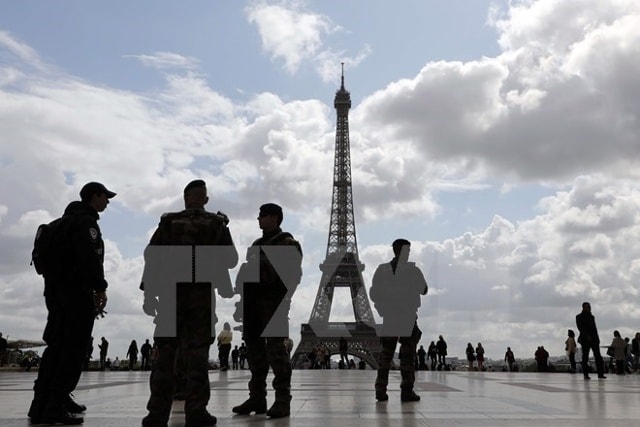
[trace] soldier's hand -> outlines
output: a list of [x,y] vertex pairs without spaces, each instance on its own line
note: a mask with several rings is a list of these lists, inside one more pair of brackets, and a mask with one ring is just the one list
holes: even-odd
[[159,305],[159,301],[157,297],[147,296],[145,296],[143,304],[143,309],[144,313],[150,316],[155,317],[157,314],[158,307]]
[[95,292],[94,298],[95,300],[96,311],[99,312],[103,312],[106,306],[108,298],[107,299],[106,291],[101,291],[99,292]]

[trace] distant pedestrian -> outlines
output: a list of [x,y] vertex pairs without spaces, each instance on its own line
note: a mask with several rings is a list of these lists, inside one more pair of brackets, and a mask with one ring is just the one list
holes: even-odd
[[575,339],[575,332],[569,328],[568,333],[568,337],[565,343],[565,350],[570,362],[570,367],[569,372],[572,374],[576,372],[576,362],[575,357],[577,346]]
[[220,371],[225,371],[229,369],[229,357],[231,349],[233,334],[229,323],[225,322],[222,330],[219,334],[217,338],[218,344],[218,356],[220,364]]
[[604,363],[599,349],[600,341],[597,328],[595,323],[595,319],[591,312],[591,306],[589,302],[582,303],[582,312],[576,316],[576,324],[580,334],[578,338],[578,342],[582,348],[582,366],[584,378],[586,380],[590,379],[589,375],[589,352],[592,351],[594,356],[598,378],[605,379],[604,370]]
[[534,355],[537,365],[537,372],[548,372],[548,363],[549,353],[545,350],[543,346],[539,346],[536,351]]
[[507,365],[508,369],[509,372],[513,372],[514,365],[515,361],[515,357],[513,352],[510,347],[507,347],[507,351],[505,352],[505,356],[504,360]]
[[622,338],[619,331],[615,330],[613,334],[614,336],[610,348],[612,349],[613,357],[615,361],[616,373],[618,375],[624,375],[625,373],[624,365],[626,353],[626,342]]
[[134,370],[137,364],[138,356],[139,351],[136,340],[132,340],[125,356],[129,358],[128,370]]
[[231,352],[232,368],[234,370],[238,370],[239,368],[239,352],[237,344]]
[[436,343],[436,347],[438,359],[438,369],[444,369],[446,365],[447,348],[447,344],[442,335],[439,335],[438,342]]
[[432,371],[436,370],[437,364],[437,350],[436,345],[434,341],[431,341],[427,351],[427,354],[430,360],[430,368]]
[[465,350],[466,357],[468,364],[468,371],[473,371],[474,369],[474,363],[476,359],[474,349],[471,343],[468,343]]
[[478,364],[478,369],[479,371],[483,371],[485,370],[484,365],[484,355],[485,351],[481,343],[479,341],[476,348],[476,356]]
[[109,342],[104,338],[106,337],[101,337],[101,342],[98,346],[100,350],[100,369],[105,371],[106,367],[106,363],[108,352]]
[[245,369],[245,364],[247,357],[247,349],[245,344],[244,341],[238,349],[239,353],[239,368],[241,369]]
[[343,360],[345,364],[348,364],[348,344],[347,340],[343,337],[340,337],[339,342],[339,349],[341,360],[342,362]]
[[141,361],[141,370],[149,370],[150,368],[150,360],[152,347],[149,341],[149,339],[146,339],[144,344],[140,347]]
[[636,373],[640,368],[640,332],[636,332],[635,336],[631,341],[631,350],[633,357],[633,368]]
[[421,370],[425,370],[427,369],[426,362],[426,355],[427,353],[422,344],[420,347],[417,352],[418,360],[418,369]]

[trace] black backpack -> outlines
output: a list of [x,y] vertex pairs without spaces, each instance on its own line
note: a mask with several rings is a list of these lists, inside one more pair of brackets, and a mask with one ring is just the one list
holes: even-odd
[[37,274],[47,277],[57,276],[62,274],[67,263],[65,261],[70,259],[71,243],[69,233],[69,228],[70,218],[62,216],[49,223],[39,225],[36,232],[32,253],[31,265],[35,266]]

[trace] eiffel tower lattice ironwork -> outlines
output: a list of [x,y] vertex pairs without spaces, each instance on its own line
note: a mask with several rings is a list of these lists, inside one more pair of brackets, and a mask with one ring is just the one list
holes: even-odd
[[[292,358],[292,366],[297,369],[302,367],[308,354],[319,346],[333,354],[339,353],[339,337],[346,337],[348,344],[349,354],[360,358],[377,369],[377,357],[381,349],[380,342],[376,334],[376,326],[362,276],[364,265],[359,260],[354,216],[352,188],[348,113],[351,106],[350,93],[344,88],[344,71],[341,77],[341,88],[336,92],[334,103],[337,115],[332,203],[328,243],[325,261],[319,266],[322,274],[318,291],[308,324],[301,324],[301,340]],[[337,287],[349,288],[355,318],[355,322],[329,322],[334,292]]]

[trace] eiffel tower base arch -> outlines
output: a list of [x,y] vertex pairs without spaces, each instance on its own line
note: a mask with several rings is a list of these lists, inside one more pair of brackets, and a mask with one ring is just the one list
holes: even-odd
[[293,369],[302,369],[309,353],[319,347],[325,348],[331,355],[339,354],[339,341],[342,336],[348,341],[348,353],[363,360],[374,369],[378,369],[378,358],[382,348],[375,327],[361,322],[327,322],[329,323],[311,325],[307,323],[301,325],[301,340],[292,357],[291,362]]

